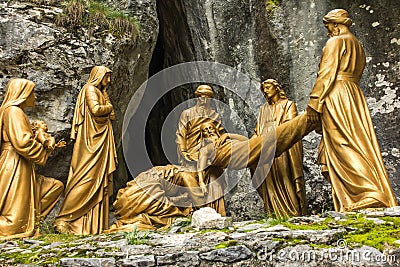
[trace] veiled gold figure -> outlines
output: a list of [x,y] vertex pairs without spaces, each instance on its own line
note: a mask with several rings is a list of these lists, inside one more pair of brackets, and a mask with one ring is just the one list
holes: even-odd
[[319,147],[318,158],[318,163],[322,165],[322,172],[332,185],[332,192],[335,209],[339,211],[345,211],[371,207],[388,207],[395,206],[396,202],[382,158],[366,101],[364,95],[359,86],[359,82],[366,63],[366,57],[363,49],[359,41],[349,30],[352,21],[344,9],[336,9],[329,12],[323,19],[329,38],[323,50],[317,79],[313,88],[307,108],[310,120],[316,122],[320,116],[322,124],[322,139]]
[[[302,142],[300,141],[274,159],[272,166],[265,171],[261,184],[257,184],[257,190],[263,200],[267,215],[273,213],[280,217],[300,216],[307,213],[307,203],[305,193],[305,186],[303,172],[303,155]],[[268,126],[262,119],[265,113],[271,113],[272,119],[276,126],[280,125],[296,117],[297,111],[295,103],[287,99],[287,97],[280,84],[275,79],[268,79],[261,83],[261,90],[267,101],[260,109],[254,136],[258,136],[268,130]],[[252,175],[255,173],[253,169]]]
[[27,237],[35,234],[35,230],[39,221],[40,217],[45,217],[52,209],[61,195],[63,189],[63,185],[60,181],[42,176],[36,176],[34,166],[34,164],[44,165],[46,162],[52,150],[46,148],[39,142],[35,138],[29,121],[23,110],[28,107],[33,107],[35,103],[34,89],[35,85],[33,82],[23,79],[12,79],[7,85],[5,97],[0,108],[0,131],[1,135],[0,142],[1,146],[0,165],[0,239],[6,239]]
[[[225,130],[221,123],[220,115],[215,110],[211,108],[209,99],[213,97],[214,93],[211,87],[207,85],[201,85],[195,90],[195,95],[198,99],[196,105],[183,111],[180,117],[177,133],[177,143],[179,151],[180,162],[183,166],[196,169],[198,158],[199,160],[199,150],[201,139],[201,131],[200,126],[208,122],[212,122],[218,130],[218,132],[225,132]],[[209,184],[206,196],[206,202],[208,206],[214,209],[223,216],[226,216],[225,204],[223,196],[226,185],[224,177],[219,178],[224,171],[220,168],[210,166],[205,171],[204,175],[200,180],[203,186]]]
[[110,81],[111,70],[103,66],[95,66],[92,70],[88,81],[79,93],[76,104],[71,133],[71,138],[75,141],[69,175],[65,192],[65,197],[59,214],[54,225],[58,231],[84,235],[87,234],[97,234],[108,228],[109,195],[112,195],[112,174],[116,168],[117,161],[111,120],[114,120],[114,111],[106,90],[107,85]]
[[[124,231],[131,231],[135,226],[140,230],[151,230],[160,227],[168,227],[177,216],[187,216],[191,211],[191,204],[199,201],[204,202],[201,198],[202,193],[198,185],[196,174],[195,172],[191,172],[184,168],[172,165],[165,166],[157,166],[140,174],[134,179],[128,182],[126,187],[119,190],[116,200],[113,204],[117,220],[110,228],[109,232]],[[191,189],[185,192],[187,188]]]

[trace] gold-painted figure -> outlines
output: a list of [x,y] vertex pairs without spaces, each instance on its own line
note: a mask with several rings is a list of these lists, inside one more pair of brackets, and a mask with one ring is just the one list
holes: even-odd
[[113,204],[117,220],[109,229],[110,232],[123,231],[131,231],[136,227],[140,230],[151,230],[160,227],[168,227],[176,217],[189,215],[192,209],[192,204],[197,205],[202,205],[204,201],[202,197],[202,193],[197,180],[196,173],[182,167],[171,165],[165,166],[156,166],[147,171],[141,173],[134,179],[128,182],[126,187],[119,190],[116,200]]
[[103,66],[96,66],[92,69],[87,83],[81,90],[77,98],[71,132],[71,138],[75,141],[70,170],[65,192],[65,197],[60,212],[55,221],[54,225],[57,231],[83,235],[100,233],[108,228],[109,197],[112,193],[113,188],[112,181],[112,174],[116,168],[117,159],[112,126],[111,122],[114,118],[114,110],[107,93],[107,86],[110,81],[111,70]]
[[[305,195],[305,186],[303,172],[303,153],[302,142],[300,141],[274,159],[272,166],[267,168],[262,176],[259,184],[257,184],[257,190],[263,200],[265,208],[267,214],[274,214],[280,217],[300,216],[307,213],[307,203]],[[297,116],[297,111],[295,103],[289,100],[278,82],[273,79],[268,79],[261,83],[261,90],[267,101],[260,109],[254,136],[259,136],[265,131],[269,130],[269,125],[263,119],[265,113],[270,113],[271,121],[277,126],[289,121]]]
[[322,127],[322,138],[318,153],[318,163],[322,165],[322,173],[332,185],[333,200],[336,211],[347,211],[365,208],[388,207],[397,205],[382,158],[366,100],[359,86],[359,82],[366,63],[366,57],[362,46],[355,36],[348,30],[352,23],[347,11],[342,9],[336,9],[329,12],[323,19],[324,24],[328,31],[329,39],[323,49],[319,69],[318,76],[311,93],[307,109],[311,122],[321,121]]
[[0,142],[1,146],[0,163],[0,239],[22,238],[34,235],[40,219],[46,216],[54,206],[61,195],[63,188],[63,184],[59,181],[55,179],[45,177],[40,175],[36,175],[34,164],[44,165],[52,151],[35,139],[30,122],[24,112],[24,109],[35,105],[35,99],[34,90],[35,84],[31,81],[24,79],[11,79],[7,85],[5,97],[0,108]]
[[[201,131],[200,126],[208,122],[212,122],[218,130],[218,132],[225,132],[219,115],[210,105],[210,99],[215,95],[211,87],[207,85],[199,85],[195,92],[195,96],[197,97],[197,105],[183,111],[180,117],[178,128],[176,133],[180,159],[180,163],[185,167],[192,168],[194,172],[197,166],[197,162],[199,158],[199,151],[201,139]],[[208,206],[214,209],[224,217],[226,214],[224,197],[224,188],[226,187],[226,183],[223,177],[219,178],[224,171],[220,168],[211,166],[204,169],[204,176],[201,171],[199,182],[202,187],[205,194],[207,205]]]

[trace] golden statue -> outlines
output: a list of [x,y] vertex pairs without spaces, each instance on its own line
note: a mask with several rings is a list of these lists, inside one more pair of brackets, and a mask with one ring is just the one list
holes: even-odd
[[[209,99],[213,97],[214,93],[211,87],[207,85],[199,85],[195,92],[195,95],[198,99],[196,105],[183,111],[180,117],[177,133],[177,142],[181,164],[186,167],[191,168],[195,171],[197,166],[197,162],[199,158],[199,145],[201,141],[201,125],[208,122],[212,122],[218,130],[218,132],[225,132],[225,130],[221,123],[219,115],[215,110],[211,108]],[[224,171],[220,168],[211,166],[206,168],[203,176],[201,176],[199,181],[206,194],[206,201],[208,206],[214,209],[223,216],[226,216],[225,204],[223,196],[226,185],[224,178],[218,179]]]
[[317,79],[311,93],[307,109],[311,122],[322,121],[322,138],[318,153],[318,163],[322,165],[322,173],[332,185],[333,200],[336,211],[346,211],[372,207],[389,207],[397,205],[382,158],[366,101],[364,95],[359,86],[359,82],[366,63],[366,56],[360,43],[348,28],[353,24],[346,10],[336,9],[329,12],[323,19],[329,38],[323,50]]
[[34,164],[44,165],[53,150],[47,148],[35,139],[30,122],[24,112],[24,108],[35,106],[34,83],[25,79],[11,79],[7,85],[4,99],[0,108],[0,129],[1,135],[0,142],[1,146],[0,165],[0,239],[22,238],[34,235],[40,219],[46,216],[54,206],[61,195],[63,189],[63,185],[60,181],[42,176],[37,176],[34,168]]
[[[305,193],[305,186],[303,172],[303,153],[302,142],[300,141],[274,159],[272,166],[266,170],[262,176],[262,182],[256,185],[258,192],[263,200],[265,209],[267,214],[273,213],[280,217],[300,216],[307,213],[307,203]],[[268,79],[261,83],[261,90],[267,101],[260,109],[254,136],[259,136],[265,131],[269,130],[265,122],[262,120],[265,113],[270,113],[276,126],[280,125],[292,119],[297,116],[297,111],[295,103],[287,99],[287,97],[280,84],[275,79]],[[251,174],[254,175],[254,169]]]
[[109,196],[112,196],[112,174],[116,168],[117,161],[111,120],[114,120],[114,111],[106,90],[107,86],[110,81],[111,70],[103,66],[95,66],[91,72],[88,81],[79,93],[76,104],[71,133],[71,137],[75,142],[70,170],[65,192],[65,197],[59,214],[55,221],[54,225],[57,231],[83,235],[90,234],[97,234],[108,228]]
[[189,215],[192,210],[192,203],[196,206],[202,205],[204,201],[202,192],[198,185],[196,174],[185,168],[171,165],[165,166],[157,166],[147,171],[141,173],[134,179],[128,182],[126,187],[119,190],[116,200],[113,204],[117,220],[110,228],[108,232],[127,231],[132,231],[135,226],[140,230],[152,230],[158,227],[169,227],[176,217]]

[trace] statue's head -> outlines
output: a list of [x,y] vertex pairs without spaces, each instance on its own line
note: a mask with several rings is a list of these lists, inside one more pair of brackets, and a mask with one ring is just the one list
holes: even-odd
[[323,20],[324,24],[331,23],[341,24],[346,26],[349,27],[352,25],[352,21],[349,17],[349,15],[347,11],[343,9],[334,9],[327,13],[323,18]]
[[328,37],[338,36],[344,29],[346,29],[351,26],[352,22],[352,20],[350,19],[347,11],[343,9],[334,9],[324,16],[323,20],[324,24],[328,31],[327,34]]
[[94,67],[93,67],[90,73],[89,78],[87,83],[97,87],[98,85],[105,86],[110,80],[110,76],[112,72],[110,69],[104,66],[96,66]]
[[3,101],[2,106],[8,103],[14,105],[20,105],[21,108],[29,107],[33,107],[35,104],[35,95],[34,93],[35,83],[29,80],[20,78],[14,78],[9,81],[6,87],[6,92]]
[[206,105],[209,103],[209,99],[213,97],[214,95],[214,93],[212,89],[209,85],[201,85],[199,86],[198,86],[195,92],[195,95],[198,99],[198,104],[201,105]]
[[206,122],[200,125],[201,137],[202,139],[209,138],[212,136],[216,136],[219,137],[219,133],[216,128],[216,127],[213,122],[209,121],[211,122]]
[[42,131],[46,132],[48,131],[48,127],[46,123],[44,121],[38,120],[36,120],[32,122],[32,129],[34,133],[38,131],[38,130],[42,130]]
[[260,90],[261,90],[264,96],[267,100],[269,100],[275,97],[277,97],[285,99],[287,98],[286,94],[283,90],[280,84],[274,79],[268,79],[264,81],[261,84]]

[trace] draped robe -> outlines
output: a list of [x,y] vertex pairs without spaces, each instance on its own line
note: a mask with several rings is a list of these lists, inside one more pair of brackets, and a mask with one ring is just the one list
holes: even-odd
[[322,166],[322,171],[324,175],[331,183],[334,204],[336,211],[345,211],[357,207],[364,207],[363,202],[371,202],[371,207],[389,207],[397,205],[382,158],[369,111],[364,95],[359,86],[359,81],[365,66],[366,59],[364,51],[361,45],[354,35],[349,32],[329,39],[323,49],[318,76],[312,91],[308,105],[321,114],[322,128],[322,138],[319,148],[318,161]]
[[5,98],[0,109],[0,134],[1,139],[0,170],[0,239],[7,239],[28,237],[34,235],[39,225],[40,218],[45,217],[52,209],[61,195],[63,188],[63,183],[54,179],[36,175],[34,164],[44,165],[46,162],[51,152],[46,150],[42,144],[35,140],[29,120],[19,105],[24,102],[26,98],[33,89],[34,83],[23,79],[14,79],[9,82]]
[[61,207],[60,212],[55,221],[55,226],[65,227],[65,230],[74,234],[97,234],[108,228],[109,196],[112,195],[112,174],[116,167],[116,154],[111,119],[113,108],[107,96],[102,93],[96,86],[100,83],[105,74],[109,71],[106,67],[101,68],[89,78],[89,82],[84,86],[78,96],[74,117],[71,138],[76,140],[74,147],[70,170],[65,192],[65,197]]
[[[274,159],[271,168],[266,170],[262,175],[265,179],[257,185],[257,190],[263,200],[265,208],[267,214],[273,213],[280,217],[300,216],[307,213],[307,203],[305,195],[305,187],[303,172],[303,160],[302,143],[299,141],[286,151]],[[255,136],[261,135],[267,128],[265,124],[262,120],[264,113],[272,113],[272,119],[275,125],[280,125],[292,119],[297,116],[297,112],[295,104],[291,101],[283,98],[279,98],[278,102],[270,104],[266,103],[261,107],[255,130]],[[254,169],[252,173],[254,176]]]

